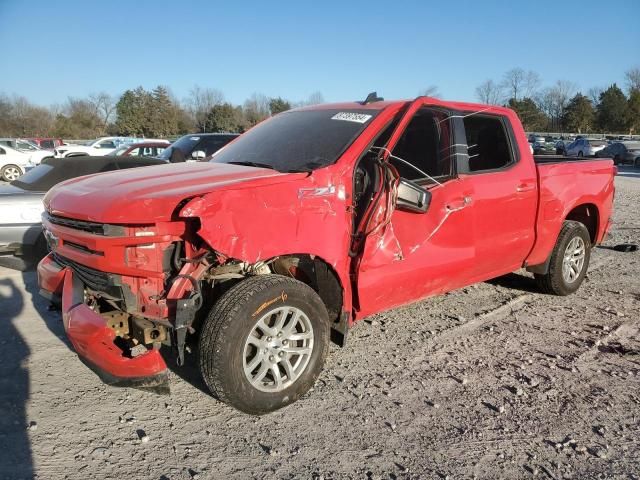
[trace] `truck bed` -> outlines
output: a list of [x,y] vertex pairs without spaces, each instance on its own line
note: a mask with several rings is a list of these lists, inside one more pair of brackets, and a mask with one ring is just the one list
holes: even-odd
[[613,180],[616,172],[612,159],[600,158],[583,158],[556,156],[535,156],[539,188],[539,207],[536,222],[536,244],[526,262],[530,265],[535,265],[545,261],[553,247],[564,219],[579,205],[586,205],[591,209],[587,215],[594,215],[593,219],[585,219],[583,223],[593,222],[594,230],[593,240],[595,244],[600,243],[605,235],[611,214],[614,190]]
[[534,155],[534,160],[536,164],[562,163],[569,162],[577,163],[578,162],[586,162],[606,160],[611,160],[613,159],[594,157],[573,157],[558,155]]

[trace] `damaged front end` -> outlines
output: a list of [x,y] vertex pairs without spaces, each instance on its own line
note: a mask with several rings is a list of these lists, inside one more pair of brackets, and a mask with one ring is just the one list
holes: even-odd
[[286,275],[301,280],[316,289],[326,303],[335,328],[346,336],[347,320],[342,307],[343,292],[340,282],[329,266],[313,255],[280,255],[267,260],[248,261],[227,256],[212,249],[199,235],[200,218],[180,216],[172,221],[141,225],[111,225],[70,219],[46,213],[43,218],[43,225],[52,251],[38,266],[39,285],[44,296],[61,303],[64,325],[68,337],[79,356],[105,383],[116,386],[130,386],[168,393],[167,363],[161,352],[162,347],[171,347],[177,365],[184,365],[186,351],[215,300],[234,283],[250,276],[266,274]]

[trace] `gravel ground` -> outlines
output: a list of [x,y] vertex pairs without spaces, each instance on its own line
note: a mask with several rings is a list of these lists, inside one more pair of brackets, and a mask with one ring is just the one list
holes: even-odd
[[[421,478],[434,479],[505,478],[640,479],[640,252],[624,253],[597,247],[586,282],[576,294],[563,298],[536,294],[530,275],[522,272],[460,290],[366,319],[352,330],[347,348],[333,347],[325,369],[314,389],[294,405],[264,417],[252,417],[235,411],[207,395],[192,363],[171,376],[172,395],[161,396],[136,390],[107,387],[75,357],[64,338],[60,315],[47,309],[47,303],[37,295],[35,273],[0,269],[0,478],[79,479],[151,479],[175,480],[231,478]],[[623,242],[640,243],[640,172],[626,168],[617,179],[615,226],[608,247]]]

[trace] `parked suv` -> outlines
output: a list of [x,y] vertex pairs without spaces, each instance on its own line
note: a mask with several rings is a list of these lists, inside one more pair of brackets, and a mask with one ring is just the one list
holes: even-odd
[[32,138],[26,139],[40,147],[40,148],[53,151],[57,147],[64,145],[64,141],[59,138],[47,138],[35,137],[37,138]]

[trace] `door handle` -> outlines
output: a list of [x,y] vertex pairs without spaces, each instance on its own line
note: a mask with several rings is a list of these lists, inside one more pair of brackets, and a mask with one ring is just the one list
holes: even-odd
[[516,191],[520,193],[525,192],[531,191],[535,189],[535,184],[522,183],[516,187]]
[[449,211],[454,211],[459,210],[464,208],[472,202],[472,198],[468,196],[466,196],[454,202],[450,203],[446,205],[446,209]]

